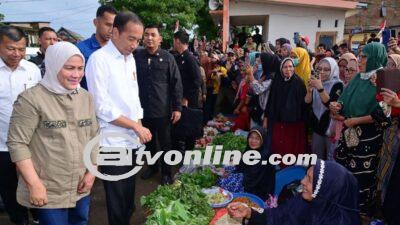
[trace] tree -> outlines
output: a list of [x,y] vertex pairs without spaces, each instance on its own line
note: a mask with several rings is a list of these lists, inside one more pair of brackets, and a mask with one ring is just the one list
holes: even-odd
[[205,0],[115,0],[111,1],[103,0],[99,0],[100,4],[106,4],[114,6],[118,10],[129,10],[137,14],[142,20],[145,25],[154,24],[162,26],[165,29],[162,29],[163,41],[164,46],[172,43],[173,33],[176,21],[179,20],[181,28],[185,28],[187,30],[192,30],[192,29],[198,20],[197,19],[199,9],[203,9],[205,6]]
[[2,22],[4,19],[4,15],[0,13],[0,26],[3,26],[5,24]]
[[209,40],[217,38],[219,29],[218,26],[215,25],[213,20],[209,12],[209,9],[207,5],[208,1],[209,0],[203,0],[204,4],[202,8],[200,8],[197,12],[196,24],[198,25],[197,29],[195,30],[197,34],[201,37],[202,36],[206,36]]

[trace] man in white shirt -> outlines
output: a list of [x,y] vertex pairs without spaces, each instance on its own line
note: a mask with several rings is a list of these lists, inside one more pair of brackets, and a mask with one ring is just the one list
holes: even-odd
[[[149,130],[141,125],[140,121],[143,117],[143,111],[140,101],[139,96],[135,62],[132,53],[139,43],[143,34],[143,24],[137,15],[131,12],[119,12],[115,18],[113,26],[113,31],[111,40],[104,46],[92,54],[86,66],[86,78],[89,92],[93,95],[95,104],[96,112],[100,125],[100,133],[116,132],[126,134],[135,139],[139,139],[141,143],[145,143],[151,140],[152,136]],[[109,225],[128,225],[134,209],[135,187],[135,176],[126,179],[112,182],[110,181],[103,181],[106,193],[107,206]],[[113,138],[107,138],[100,141],[100,146],[105,147],[123,147],[131,151],[137,150],[140,146],[125,140]],[[124,174],[132,170],[134,166],[100,166],[100,169],[103,174],[116,175]]]
[[39,68],[34,64],[25,60],[25,56],[27,40],[22,30],[18,28],[10,26],[0,27],[0,194],[10,219],[14,223],[18,225],[29,224],[27,209],[18,204],[16,200],[16,191],[18,182],[15,164],[12,163],[6,143],[11,115],[12,115],[13,105],[19,94],[29,88],[37,84],[41,79],[41,74]]

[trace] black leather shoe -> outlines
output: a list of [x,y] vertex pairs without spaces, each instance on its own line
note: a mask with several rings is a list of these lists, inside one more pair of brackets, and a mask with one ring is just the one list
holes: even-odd
[[167,175],[165,175],[162,177],[161,184],[162,185],[169,185],[173,183],[172,180],[171,176]]
[[145,180],[149,179],[156,174],[157,174],[158,171],[156,170],[151,169],[147,169],[141,176],[141,179]]

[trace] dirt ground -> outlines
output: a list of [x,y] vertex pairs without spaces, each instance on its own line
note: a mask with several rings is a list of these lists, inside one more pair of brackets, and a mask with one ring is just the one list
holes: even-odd
[[[131,225],[142,225],[145,221],[145,216],[143,211],[140,205],[140,197],[148,194],[155,190],[159,184],[161,178],[160,174],[148,180],[144,181],[140,178],[140,174],[146,169],[142,169],[136,177],[136,190],[135,201],[136,209],[131,219]],[[96,180],[95,184],[92,190],[91,200],[90,217],[90,225],[108,225],[107,218],[106,203],[104,190],[101,180]],[[5,212],[0,212],[0,225],[12,225],[7,216]]]

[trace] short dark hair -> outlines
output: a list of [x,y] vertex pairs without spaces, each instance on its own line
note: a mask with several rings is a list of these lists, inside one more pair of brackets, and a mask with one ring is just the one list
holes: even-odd
[[4,26],[0,27],[0,44],[3,40],[4,36],[5,36],[15,42],[17,42],[24,38],[26,41],[27,42],[28,42],[28,38],[27,40],[26,35],[22,29],[17,27],[6,25],[8,26]]
[[114,7],[106,5],[103,5],[98,8],[96,13],[96,17],[101,17],[107,12],[111,14],[116,15],[118,13],[116,9]]
[[123,12],[119,12],[116,16],[114,20],[113,27],[115,27],[117,28],[119,32],[123,32],[126,24],[129,22],[134,22],[132,23],[137,24],[143,26],[143,24],[140,18],[134,13],[130,11],[125,11]]
[[189,35],[185,32],[187,31],[181,30],[180,30],[174,33],[174,39],[178,39],[182,44],[188,44],[189,42]]
[[348,48],[348,47],[347,43],[343,43],[339,45],[339,48]]
[[145,30],[148,29],[157,29],[158,33],[161,34],[161,26],[156,24],[150,24],[145,26]]
[[56,32],[53,28],[49,27],[43,27],[39,29],[39,38],[45,33],[43,32],[48,32],[48,31],[56,33]]
[[326,50],[327,49],[325,44],[321,43],[317,46],[320,47],[321,47]]

